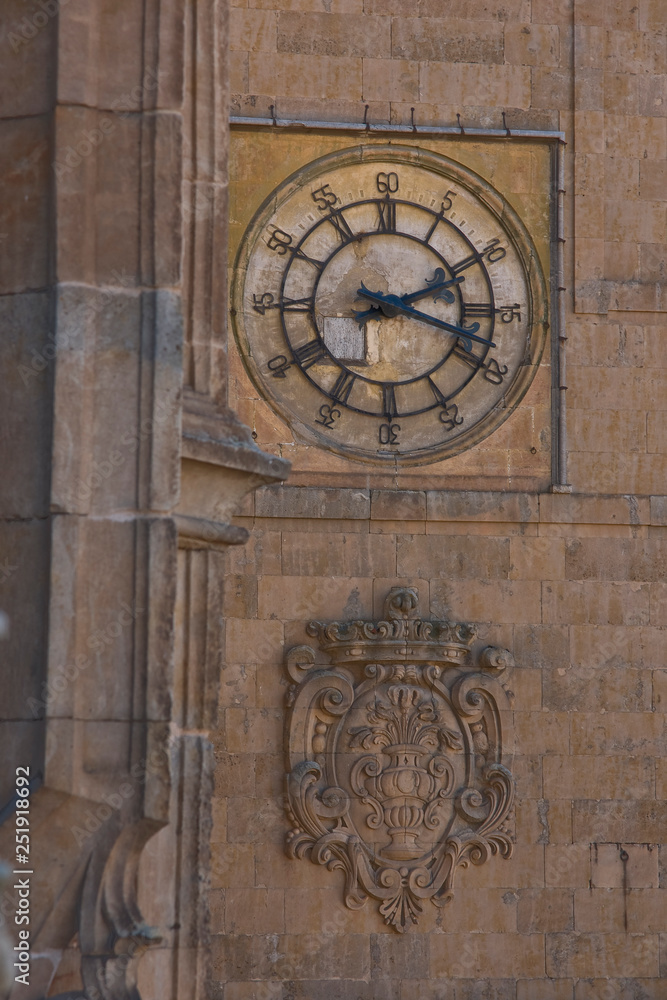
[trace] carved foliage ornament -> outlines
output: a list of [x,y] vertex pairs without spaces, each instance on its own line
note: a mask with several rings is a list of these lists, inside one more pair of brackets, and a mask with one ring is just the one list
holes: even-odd
[[320,665],[311,646],[297,646],[287,653],[287,669],[293,683],[288,694],[287,745],[288,749],[287,812],[292,825],[287,837],[287,854],[345,872],[345,904],[352,909],[362,907],[369,896],[379,901],[383,919],[400,933],[417,920],[427,899],[441,907],[452,898],[455,869],[484,863],[494,853],[508,859],[513,849],[506,823],[513,803],[513,778],[504,762],[513,744],[510,705],[498,677],[514,661],[509,651],[487,646],[472,666],[470,650],[477,633],[472,625],[420,619],[415,589],[393,588],[386,599],[383,622],[309,623],[307,630],[330,657],[330,665]]

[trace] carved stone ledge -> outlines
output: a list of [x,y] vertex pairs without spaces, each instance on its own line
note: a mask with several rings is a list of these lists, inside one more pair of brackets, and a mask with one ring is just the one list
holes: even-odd
[[231,520],[246,494],[264,485],[283,481],[289,475],[290,463],[280,457],[261,451],[253,441],[250,430],[229,410],[218,408],[210,398],[198,396],[191,392],[184,392],[180,499],[176,512],[180,548],[219,549],[231,544],[243,544],[249,537],[245,529],[231,524]]
[[419,618],[417,591],[411,588],[393,588],[386,599],[383,621],[311,622],[306,628],[332,660],[329,666],[318,664],[315,650],[305,645],[289,650],[285,662],[290,679],[286,741],[288,750],[287,811],[291,825],[286,845],[288,855],[345,872],[344,902],[350,909],[362,907],[369,896],[378,901],[385,921],[400,932],[416,921],[427,899],[441,907],[452,898],[455,870],[483,863],[494,854],[507,858],[513,850],[508,824],[513,802],[514,780],[506,765],[513,746],[512,719],[508,698],[497,676],[515,663],[509,651],[487,646],[474,662],[470,652],[477,632],[472,625]]

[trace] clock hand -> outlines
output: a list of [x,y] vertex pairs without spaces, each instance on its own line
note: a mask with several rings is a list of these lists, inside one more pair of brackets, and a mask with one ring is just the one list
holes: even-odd
[[[441,268],[436,268],[434,277],[430,282],[427,280],[426,285],[427,287],[418,291],[400,296],[404,303],[410,303],[433,294],[436,301],[439,296],[434,294],[442,289],[446,289],[453,285],[458,284],[466,279],[462,276],[456,277],[449,280],[445,280],[445,271]],[[442,296],[448,304],[454,302],[454,297],[451,292],[447,292]]]
[[[454,302],[454,295],[446,289],[455,284],[459,284],[465,280],[464,275],[448,280],[444,280],[446,274],[442,268],[437,268],[431,282],[427,279],[425,288],[412,293],[408,293],[400,296],[403,302],[408,304],[433,294],[434,302],[441,298],[450,304]],[[376,318],[379,310],[378,306],[372,306],[364,311],[353,311],[356,320],[360,326],[364,324],[368,318]],[[445,290],[443,295],[436,295],[441,290]]]
[[471,350],[471,340],[495,347],[494,343],[474,335],[479,328],[479,323],[472,324],[470,328],[459,327],[436,318],[413,308],[407,304],[398,296],[373,292],[368,289],[362,284],[358,291],[358,296],[366,298],[378,305],[383,314],[388,317],[395,317],[399,312],[455,334],[463,340],[467,350]]

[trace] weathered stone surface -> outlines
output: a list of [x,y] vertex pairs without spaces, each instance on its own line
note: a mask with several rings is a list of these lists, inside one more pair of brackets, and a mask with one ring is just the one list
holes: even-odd
[[50,206],[50,150],[49,146],[50,122],[47,113],[19,118],[7,119],[0,121],[0,166],[6,191],[0,216],[0,231],[3,235],[0,241],[0,294],[14,293],[26,290],[35,291],[46,287],[51,279],[48,234],[48,225]]

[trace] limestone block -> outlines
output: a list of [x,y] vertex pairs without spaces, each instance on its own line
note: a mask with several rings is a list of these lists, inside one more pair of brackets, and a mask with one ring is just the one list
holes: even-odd
[[427,491],[427,510],[429,520],[482,521],[512,521],[531,522],[538,520],[538,511],[537,498],[528,494],[500,493],[472,491],[455,492],[437,491]]
[[265,51],[275,52],[277,32],[276,25],[276,18],[274,12],[254,9],[245,9],[231,8],[230,13],[230,35],[229,44],[232,52]]
[[564,665],[569,661],[569,632],[566,626],[521,625],[514,628],[514,652],[517,663],[524,667],[541,668],[551,665],[559,666]]
[[227,729],[227,748],[230,753],[277,753],[282,747],[282,711],[277,709],[235,708],[227,708],[225,712]]
[[624,844],[599,843],[594,845],[591,860],[591,882],[594,887],[609,889],[637,889],[658,888],[659,882],[658,864],[659,854],[657,845],[648,843]]
[[667,730],[663,714],[650,712],[642,713],[622,712],[599,715],[583,713],[576,713],[572,718],[572,751],[576,754],[598,754],[614,756],[632,754],[648,754],[659,757],[663,756],[667,748]]
[[371,979],[382,981],[418,978],[429,965],[430,943],[438,939],[432,935],[409,936],[405,935],[397,940],[385,934],[370,935],[370,947]]
[[564,540],[544,537],[533,538],[513,537],[510,541],[510,566],[509,575],[510,579],[525,580],[556,580],[565,578],[565,547]]
[[575,1000],[596,1000],[605,990],[609,991],[613,990],[614,1000],[633,1000],[633,994],[636,994],[637,990],[646,992],[647,996],[655,996],[661,999],[662,984],[657,978],[643,979],[645,978],[601,979],[581,979],[576,983],[575,992]]
[[151,171],[144,169],[143,183],[147,194],[144,199],[142,228],[148,247],[142,263],[144,283],[148,285],[175,286],[181,284],[182,229],[190,214],[207,212],[216,220],[220,209],[215,196],[216,192],[197,187],[194,205],[181,202],[183,159],[184,154],[181,116],[171,113],[159,113],[144,117],[144,142],[151,143],[154,158]]
[[575,539],[567,543],[565,563],[567,578],[577,580],[641,580],[656,581],[661,579],[663,574],[660,568],[664,563],[667,552],[667,542],[656,537],[647,541],[623,540],[619,539],[612,549],[605,539],[592,538],[590,539]]
[[[260,982],[232,982],[225,985],[225,998],[231,1000],[298,1000],[399,1000],[399,985],[395,983],[374,981],[369,983],[359,980],[336,981],[326,980],[317,981],[309,980],[284,982],[276,980]],[[218,993],[212,995],[212,1000],[218,1000]]]
[[419,94],[419,63],[415,60],[364,58],[363,63],[363,101],[381,102],[387,99],[392,102],[409,101],[417,101]]
[[590,878],[590,850],[589,843],[573,843],[560,845],[547,845],[544,854],[545,867],[544,872],[544,883],[546,887],[571,888],[581,888],[588,887]]
[[590,889],[588,890],[576,890],[574,900],[576,926],[577,932],[611,934],[624,932],[627,909],[627,899],[622,891],[615,889]]
[[249,64],[249,89],[251,93],[261,94],[265,93],[288,97],[299,97],[305,93],[321,99],[334,98],[348,100],[360,100],[362,89],[362,71],[361,58],[321,56],[315,61],[312,57],[299,54],[279,53],[270,56],[266,53],[250,53]]
[[257,517],[305,517],[328,518],[355,518],[367,519],[370,515],[370,492],[366,490],[324,489],[308,489],[286,486],[272,486],[258,490],[255,496],[255,513]]
[[407,491],[373,490],[371,494],[371,516],[373,520],[377,519],[398,520],[423,520],[426,516],[426,494],[422,491]]
[[[128,720],[135,712],[140,718],[167,719],[170,711],[169,681],[170,659],[166,652],[171,640],[172,589],[164,587],[164,579],[174,571],[175,532],[170,522],[136,525],[131,521],[95,521],[83,526],[67,517],[58,517],[54,523],[52,615],[48,710],[53,717],[73,714],[79,718]],[[135,559],[144,560],[159,573],[150,588],[145,578],[135,587],[134,574]],[[134,662],[133,650],[142,642],[146,658]],[[69,569],[76,553],[79,573],[72,580]],[[86,595],[85,605],[76,601],[81,587]],[[92,568],[104,565],[104,574]]]
[[543,979],[541,980],[519,980],[516,984],[516,1000],[533,1000],[539,994],[541,1000],[573,1000],[574,981],[570,979],[550,980]]
[[[537,66],[532,71],[532,107],[542,109],[550,109],[555,106],[563,107],[568,102],[571,83],[570,73],[565,69],[561,69],[551,66],[544,67]],[[592,104],[594,99],[590,99]]]
[[48,602],[47,587],[49,559],[49,525],[45,519],[28,519],[19,521],[0,521],[0,535],[3,561],[0,565],[0,606],[9,618],[9,635],[2,641],[2,655],[5,663],[16,674],[11,685],[6,684],[3,691],[1,712],[3,719],[33,720],[44,718],[45,708],[46,657]]
[[[45,722],[41,719],[10,720],[6,718],[7,713],[3,710],[0,722],[0,753],[5,763],[0,780],[0,794],[4,803],[12,800],[16,790],[16,767],[29,767],[31,776],[36,776],[43,771],[45,744]],[[3,856],[8,856],[14,845],[9,845]]]
[[20,0],[11,0],[4,7],[4,56],[0,73],[0,118],[15,118],[49,113],[52,102],[52,88],[51,81],[55,65],[56,48],[55,44],[57,25],[54,15],[38,8],[28,12]]
[[[59,33],[59,43],[62,56],[59,60],[58,90],[62,103],[97,105],[103,108],[115,108],[133,100],[137,107],[179,107],[183,72],[183,23],[178,4],[166,4],[161,12],[157,41],[159,45],[159,70],[152,59],[144,60],[142,17],[140,9],[129,0],[117,5],[108,5],[92,10],[78,0],[73,0],[63,12]],[[85,53],[87,58],[82,61],[80,53]]]
[[139,218],[141,123],[140,116],[133,114],[125,116],[105,112],[99,113],[89,108],[60,106],[57,112],[56,123],[58,141],[54,156],[54,170],[57,176],[56,203],[59,218],[58,273],[61,281],[84,281],[135,285],[139,271]]
[[605,626],[572,626],[570,632],[570,643],[571,663],[573,667],[604,668],[619,667],[625,668],[634,667],[638,668],[656,666],[654,641],[657,637],[652,630],[637,627]]
[[226,892],[226,930],[228,935],[263,935],[284,933],[284,891],[280,889],[254,888],[230,889]]
[[639,254],[639,277],[646,285],[649,290],[654,289],[656,294],[656,303],[660,302],[661,288],[660,283],[663,277],[665,254],[665,243],[656,244],[640,244],[638,248]]
[[50,398],[56,349],[51,331],[48,296],[42,292],[0,297],[0,323],[3,333],[0,343],[4,384],[1,440],[4,460],[13,472],[4,477],[0,489],[0,509],[4,516],[21,516],[44,515],[48,507],[50,445],[51,431]]
[[590,933],[572,934],[548,934],[546,940],[546,968],[548,976],[587,976],[616,977],[620,975],[640,977],[658,976],[658,936]]
[[573,930],[574,920],[573,894],[570,889],[524,889],[519,894],[518,909],[518,929],[520,933],[526,934]]
[[220,750],[215,753],[216,766],[215,773],[215,787],[216,797],[239,796],[253,796],[255,792],[255,757],[250,753],[233,754]]
[[351,617],[355,618],[370,614],[372,602],[372,581],[364,578],[316,577],[280,577],[266,576],[259,582],[258,609],[260,617],[302,621],[314,618],[330,619]]
[[505,29],[505,58],[508,63],[523,66],[558,66],[561,62],[561,46],[560,31],[556,24],[512,24]]
[[640,75],[639,80],[639,110],[642,115],[660,117],[667,115],[667,101],[664,95],[665,73],[653,75]]
[[444,975],[442,979],[431,979],[405,980],[400,985],[400,1000],[409,1000],[417,996],[421,1000],[448,1000],[455,998],[465,1000],[478,1000],[482,997],[487,997],[491,1000],[515,1000],[516,994],[516,981],[512,979],[498,979],[458,978],[454,981]]
[[261,936],[219,936],[212,940],[212,961],[214,977],[224,980],[280,979],[296,980],[314,976],[324,979],[367,979],[369,972],[369,958],[367,937],[359,934],[331,935],[299,935]]
[[433,977],[467,978],[474,974],[477,978],[522,976],[526,977],[544,975],[544,937],[540,934],[483,934],[463,935],[456,932],[440,936],[432,941],[430,970]]
[[541,619],[541,604],[539,591],[532,581],[484,580],[449,580],[444,581],[436,580],[431,581],[431,611],[438,616],[452,617],[456,620],[469,620],[477,622],[510,623],[539,623]]
[[577,449],[594,453],[597,449],[597,443],[602,439],[602,435],[607,435],[606,440],[615,445],[620,452],[638,452],[658,450],[647,444],[647,437],[650,442],[650,431],[647,435],[646,416],[645,411],[618,411],[614,414],[607,411],[585,410],[572,413],[572,441],[576,443]]
[[584,799],[598,797],[610,799],[647,799],[652,796],[654,781],[654,760],[649,757],[631,757],[625,759],[621,768],[615,758],[594,757],[591,761],[590,756],[554,756],[545,758],[543,765],[544,787],[544,798],[567,799]]
[[323,57],[388,57],[391,52],[391,35],[392,27],[389,18],[370,15],[356,15],[352,13],[306,13],[285,11],[278,14],[277,25],[277,51],[281,53],[295,53]]
[[[512,857],[499,864],[490,866],[485,870],[478,866],[473,866],[465,872],[465,891],[500,889],[512,892],[525,888],[538,888],[544,886],[545,849],[543,845],[523,844],[519,853],[516,850]],[[444,920],[443,925],[448,933],[457,931],[456,922]]]
[[555,624],[570,623],[578,625],[589,624],[640,625],[649,623],[650,592],[648,585],[636,583],[618,583],[554,581],[542,583],[542,604],[544,620]]
[[544,678],[544,704],[548,709],[560,711],[593,712],[646,712],[652,710],[652,687],[650,671],[624,667],[620,669],[596,668],[592,666],[556,666],[545,669]]
[[7,119],[0,122],[0,171],[4,179],[5,195],[0,213],[0,231],[3,235],[0,245],[0,294],[13,293],[28,289],[41,289],[49,283],[50,275],[48,230],[50,207],[50,200],[46,195],[51,183],[50,160],[50,124],[47,114],[26,118]]
[[211,846],[211,866],[210,871],[211,885],[212,889],[221,888],[228,889],[233,887],[246,888],[254,885],[254,844],[229,844],[214,842]]
[[627,802],[623,800],[579,800],[573,804],[573,833],[576,840],[587,842],[601,841],[616,843],[659,843],[667,816],[667,807],[664,801],[639,801]]
[[441,19],[425,17],[402,17],[394,18],[392,29],[392,58],[435,62],[501,64],[503,60],[503,28],[500,22],[488,20],[481,21],[461,20],[454,18]]
[[420,77],[421,95],[426,102],[436,103],[441,93],[447,93],[449,100],[456,104],[471,105],[506,106],[525,108],[530,106],[530,67],[500,65],[496,66],[472,63],[449,64],[437,62],[424,62],[421,68]]
[[[144,293],[140,298],[135,292],[95,291],[77,286],[64,286],[58,301],[57,344],[61,352],[56,381],[56,411],[58,416],[54,441],[54,503],[63,509],[105,511],[150,506],[164,510],[173,505],[178,491],[179,461],[175,446],[180,434],[181,337],[180,304],[171,292]],[[93,397],[80,391],[82,380],[91,380],[95,390]],[[152,370],[139,361],[143,352],[152,360]],[[140,379],[140,370],[151,378]]]
[[639,77],[635,74],[627,72],[605,73],[605,108],[611,113],[618,113],[633,115],[639,113]]
[[368,534],[343,534],[335,532],[316,534],[285,533],[283,534],[282,557],[282,571],[287,576],[323,576],[327,575],[358,578],[362,577],[393,576],[396,571],[396,542],[393,535],[376,536]]
[[439,923],[446,933],[453,931],[460,933],[473,933],[480,932],[513,934],[517,929],[517,895],[502,888],[468,888],[466,875],[466,884],[461,882]]
[[486,579],[508,579],[510,566],[510,542],[509,538],[477,537],[469,535],[451,536],[402,535],[397,538],[397,571],[400,576],[409,578],[418,574],[451,580]]
[[226,623],[226,649],[225,662],[230,663],[248,664],[257,663],[280,663],[283,655],[283,627],[280,621],[259,619],[255,620],[231,619]]

